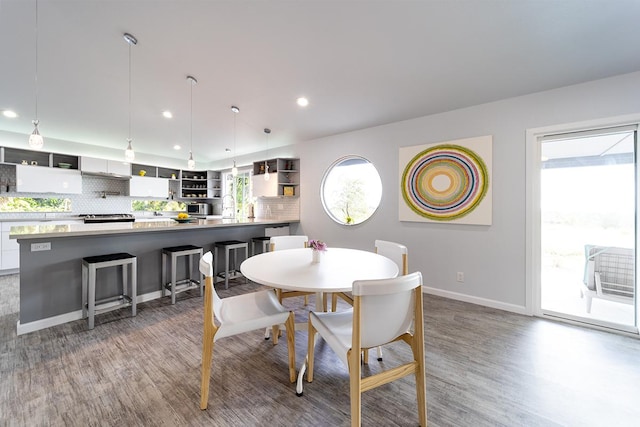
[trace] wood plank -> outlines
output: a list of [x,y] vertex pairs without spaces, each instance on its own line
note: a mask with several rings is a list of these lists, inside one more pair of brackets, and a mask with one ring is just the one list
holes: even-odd
[[[274,346],[263,338],[264,329],[216,342],[207,411],[200,411],[200,366],[202,354],[203,300],[195,290],[180,294],[174,307],[168,297],[139,304],[136,318],[126,309],[98,315],[95,330],[86,331],[86,321],[78,321],[20,336],[15,335],[18,305],[17,276],[0,276],[0,425],[68,425],[281,426],[350,425],[349,384],[347,369],[322,340],[315,347],[314,383],[305,383],[304,397],[295,396],[295,384],[290,384],[286,339]],[[424,324],[428,420],[430,426],[635,426],[640,418],[640,407],[636,401],[640,393],[640,339],[543,320],[438,297],[424,295]],[[418,425],[415,380],[410,376],[362,393],[362,425],[413,426]],[[411,359],[411,351],[400,341],[384,347],[384,361],[361,366],[363,376],[375,375],[382,365],[391,369]],[[258,285],[232,281],[229,291],[219,290],[221,297],[263,289]],[[296,356],[300,364],[307,352],[307,333],[299,330],[296,334]],[[301,298],[285,300],[285,305],[296,309],[297,322],[307,317]],[[339,310],[348,306],[340,300]]]

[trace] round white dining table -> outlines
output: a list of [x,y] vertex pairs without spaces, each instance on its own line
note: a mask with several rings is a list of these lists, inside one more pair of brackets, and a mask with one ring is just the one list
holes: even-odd
[[371,252],[353,249],[341,248],[328,248],[322,255],[319,263],[312,263],[312,248],[300,248],[268,252],[250,257],[242,263],[240,269],[243,275],[253,281],[264,285],[288,290],[321,293],[342,292],[351,291],[353,281],[358,280],[384,279],[396,277],[399,272],[397,264],[387,257]]

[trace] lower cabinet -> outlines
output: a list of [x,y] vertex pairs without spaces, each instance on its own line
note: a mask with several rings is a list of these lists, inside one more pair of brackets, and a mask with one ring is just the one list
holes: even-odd
[[0,252],[0,269],[5,270],[19,269],[19,245],[17,240],[9,238],[11,227],[16,226],[36,226],[38,222],[29,222],[24,221],[20,222],[3,222],[1,227]]
[[19,269],[19,252],[20,247],[16,239],[10,239],[11,227],[18,226],[40,227],[44,226],[49,227],[60,225],[82,223],[82,220],[60,220],[56,221],[27,221],[5,222],[1,222],[0,251],[0,270],[10,270]]

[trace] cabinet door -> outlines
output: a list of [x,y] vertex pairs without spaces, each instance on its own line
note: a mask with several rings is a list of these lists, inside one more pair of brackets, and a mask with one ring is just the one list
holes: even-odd
[[131,165],[122,161],[108,160],[107,163],[107,173],[125,176],[131,176]]
[[253,192],[253,197],[273,197],[278,196],[278,189],[277,174],[271,174],[270,178],[268,181],[264,179],[264,175],[258,175],[252,176]]
[[124,176],[131,176],[131,164],[120,161],[88,157],[82,156],[81,161],[81,172],[101,173],[105,173]]
[[19,268],[19,245],[16,239],[10,239],[11,227],[19,226],[20,227],[53,227],[57,225],[78,224],[82,224],[83,220],[58,220],[56,221],[47,221],[31,222],[27,221],[13,222],[5,222],[1,224],[0,253],[0,270],[7,270]]
[[82,156],[80,160],[81,164],[81,171],[86,172],[103,173],[107,173],[107,159],[102,159]]
[[133,176],[130,182],[130,196],[141,197],[148,197],[165,198],[168,196],[169,180],[164,178],[145,177]]
[[79,171],[66,169],[30,166],[16,165],[16,188],[17,192],[47,193],[74,194],[82,194],[82,179]]

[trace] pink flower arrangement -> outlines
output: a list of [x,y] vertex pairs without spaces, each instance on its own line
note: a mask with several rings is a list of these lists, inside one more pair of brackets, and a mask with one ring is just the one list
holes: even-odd
[[314,250],[323,252],[327,250],[327,244],[319,240],[309,240],[308,244],[310,248]]

